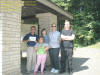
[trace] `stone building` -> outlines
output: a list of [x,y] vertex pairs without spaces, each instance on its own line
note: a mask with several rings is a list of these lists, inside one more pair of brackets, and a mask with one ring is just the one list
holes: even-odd
[[73,18],[71,14],[69,12],[65,11],[61,8],[56,5],[49,0],[0,0],[0,75],[21,75],[21,50],[22,50],[26,49],[25,44],[23,44],[21,40],[26,33],[30,31],[29,30],[30,26],[35,25],[36,25],[37,29],[37,34],[40,35],[40,31],[42,28],[46,28],[48,31],[49,32],[51,30],[50,27],[52,23],[55,23],[57,26],[59,31],[61,27],[62,27],[60,23],[62,20],[71,19]]

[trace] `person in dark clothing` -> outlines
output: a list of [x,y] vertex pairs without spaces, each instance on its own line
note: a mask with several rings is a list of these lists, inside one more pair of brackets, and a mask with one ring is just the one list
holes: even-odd
[[75,32],[74,31],[70,29],[70,25],[69,21],[65,21],[65,24],[64,29],[61,33],[61,40],[62,38],[61,47],[61,65],[60,74],[65,72],[66,70],[67,69],[70,75],[72,74],[72,62],[73,48],[73,41],[75,38]]

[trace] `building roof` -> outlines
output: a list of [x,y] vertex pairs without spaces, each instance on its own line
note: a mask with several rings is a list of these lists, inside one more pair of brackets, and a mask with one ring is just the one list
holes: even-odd
[[[56,15],[62,19],[73,19],[73,18],[72,14],[66,11],[59,7],[54,3],[49,0],[24,0],[24,6],[22,8],[22,17],[30,17],[40,13],[45,13],[50,12]],[[27,4],[29,3],[30,5]],[[34,2],[34,6],[33,4]],[[29,1],[30,1],[31,2],[29,2]],[[32,1],[33,1],[33,2],[32,3]],[[32,5],[33,5],[33,6],[32,7]]]

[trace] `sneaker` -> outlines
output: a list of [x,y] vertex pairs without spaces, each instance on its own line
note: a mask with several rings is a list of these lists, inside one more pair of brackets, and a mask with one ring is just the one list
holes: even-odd
[[52,73],[59,73],[59,70],[56,70]]
[[73,75],[73,72],[71,71],[69,71],[69,75]]
[[54,73],[55,69],[53,67],[50,72]]

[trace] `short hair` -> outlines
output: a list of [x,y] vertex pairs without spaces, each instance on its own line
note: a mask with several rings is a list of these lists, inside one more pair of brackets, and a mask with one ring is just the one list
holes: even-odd
[[55,25],[56,27],[56,24],[54,23],[52,24],[51,25],[51,26]]
[[44,37],[43,36],[39,36],[39,41],[42,37],[43,41],[45,41]]
[[65,22],[70,22],[67,20],[65,20]]
[[33,28],[37,29],[36,28],[35,26],[31,26],[31,30]]
[[69,23],[70,26],[70,21],[66,20],[65,19],[65,23]]

